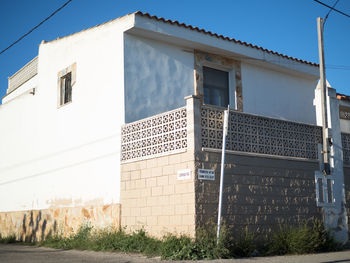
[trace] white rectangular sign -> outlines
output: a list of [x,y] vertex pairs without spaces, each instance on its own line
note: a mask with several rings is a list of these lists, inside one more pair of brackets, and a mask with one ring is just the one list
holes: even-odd
[[198,179],[205,180],[215,180],[215,172],[214,170],[206,169],[198,169]]
[[189,169],[185,169],[183,170],[179,170],[177,173],[177,179],[180,180],[186,180],[191,178],[191,170]]

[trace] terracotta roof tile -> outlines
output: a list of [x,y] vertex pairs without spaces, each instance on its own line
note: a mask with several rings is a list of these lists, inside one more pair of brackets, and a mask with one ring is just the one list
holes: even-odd
[[222,35],[219,35],[210,31],[205,30],[200,28],[191,26],[184,23],[180,23],[179,21],[174,21],[153,15],[151,15],[148,13],[144,13],[140,11],[138,11],[134,14],[138,15],[166,23],[186,28],[202,33],[221,39],[229,41],[260,50],[272,54],[295,61],[318,67],[319,65],[316,63],[311,62],[292,57],[264,48],[259,46],[232,38],[226,37]]
[[341,100],[350,101],[350,96],[343,94],[337,93],[336,96],[337,94],[337,99]]

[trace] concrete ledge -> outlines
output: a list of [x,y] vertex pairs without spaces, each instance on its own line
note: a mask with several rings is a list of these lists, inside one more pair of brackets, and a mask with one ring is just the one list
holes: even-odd
[[[264,158],[275,159],[283,160],[300,161],[307,162],[316,163],[320,162],[316,159],[309,159],[298,157],[282,156],[265,154],[257,153],[242,152],[229,150],[226,150],[225,153],[227,154],[231,154],[243,156],[248,156]],[[202,148],[202,151],[209,152],[221,153],[223,151],[219,149],[207,148]]]

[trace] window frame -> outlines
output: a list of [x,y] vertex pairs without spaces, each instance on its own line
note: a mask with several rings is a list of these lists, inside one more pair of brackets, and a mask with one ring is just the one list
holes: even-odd
[[[72,72],[68,72],[68,73],[61,77],[60,84],[60,96],[59,100],[60,106],[63,106],[72,102]],[[69,87],[67,87],[67,80],[69,80]],[[67,97],[67,102],[66,99],[66,95]]]
[[[226,67],[222,65],[215,63],[211,63],[207,61],[203,62],[201,70],[202,70],[203,78],[203,104],[205,104],[204,101],[204,67],[211,68],[217,70],[223,71],[228,73],[228,105],[229,105],[231,109],[233,109],[237,110],[236,88],[235,73],[235,69],[231,67]],[[222,106],[214,105],[215,106],[221,107]],[[211,104],[206,104],[209,105],[213,105]]]
[[218,54],[208,53],[204,51],[194,49],[194,95],[201,97],[201,103],[204,104],[204,85],[203,66],[209,67],[215,69],[221,70],[229,72],[229,104],[231,109],[238,111],[243,112],[243,101],[241,71],[241,62],[232,58],[224,56]]
[[[73,95],[74,91],[73,86],[75,85],[76,81],[76,63],[72,64],[66,68],[58,72],[57,77],[57,108],[60,108],[67,105],[71,104],[73,101]],[[67,77],[70,73],[70,97],[69,101],[65,102],[64,103],[65,85],[65,81]]]

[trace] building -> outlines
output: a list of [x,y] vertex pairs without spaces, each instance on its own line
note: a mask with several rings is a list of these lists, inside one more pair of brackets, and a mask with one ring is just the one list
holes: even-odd
[[[267,232],[279,224],[296,224],[302,220],[333,212],[337,214],[327,225],[339,231],[342,241],[347,230],[344,193],[325,187],[324,193],[329,193],[329,200],[324,200],[319,196],[324,188],[315,183],[315,171],[320,170],[318,144],[322,142],[317,83],[319,74],[318,65],[174,21],[136,12],[75,34],[40,44],[38,56],[9,78],[9,87],[0,108],[2,146],[0,152],[0,230],[4,235],[14,233],[21,239],[39,239],[54,231],[71,232],[86,220],[99,227],[124,226],[132,230],[143,227],[152,235],[159,236],[168,232],[183,233],[193,236],[196,228],[215,218],[217,208],[223,109],[231,105],[224,199],[224,217],[227,223],[241,229],[248,226],[252,231]],[[332,124],[336,157],[333,166],[339,176],[331,179],[336,188],[342,186],[344,175],[340,128],[350,134],[346,120],[339,120],[339,110],[348,107],[349,101],[337,98],[334,90],[329,88]],[[345,133],[343,141],[346,157],[350,150],[350,141]]]

